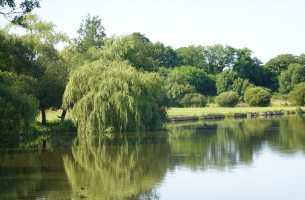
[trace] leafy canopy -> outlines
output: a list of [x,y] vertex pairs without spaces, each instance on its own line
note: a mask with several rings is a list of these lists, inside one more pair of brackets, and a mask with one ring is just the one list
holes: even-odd
[[15,0],[0,0],[0,15],[1,15],[8,20],[14,23],[21,24],[25,15],[31,12],[36,8],[39,8],[40,6],[40,0],[26,0],[22,1],[19,5],[17,4],[16,4]]
[[140,72],[131,66],[127,62],[121,61],[114,61],[100,60],[76,69],[72,72],[64,94],[64,106],[72,108],[72,114],[74,122],[77,123],[80,134],[95,134],[111,130],[119,132],[128,131],[134,131],[155,130],[163,127],[165,116],[165,111],[162,105],[163,100],[165,96],[165,92],[163,89],[163,81],[157,73]]

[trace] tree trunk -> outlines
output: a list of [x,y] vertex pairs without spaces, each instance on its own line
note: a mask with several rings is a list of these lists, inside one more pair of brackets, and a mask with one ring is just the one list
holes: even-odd
[[42,116],[42,125],[46,125],[46,113],[45,109],[42,108],[41,110]]
[[67,111],[66,109],[63,109],[62,112],[60,119],[61,117],[61,122],[64,122]]

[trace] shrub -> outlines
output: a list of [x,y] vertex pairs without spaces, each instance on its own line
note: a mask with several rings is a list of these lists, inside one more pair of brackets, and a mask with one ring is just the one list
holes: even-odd
[[247,104],[251,106],[258,107],[260,106],[265,107],[270,105],[271,95],[271,94],[270,90],[266,88],[260,87],[256,86],[258,87],[251,87],[247,89],[244,95],[244,99]]
[[219,95],[215,98],[215,101],[219,106],[224,107],[235,107],[239,101],[239,97],[237,93],[234,91],[230,91],[228,92],[224,92]]
[[297,84],[292,91],[288,94],[288,98],[289,102],[293,104],[293,105],[304,106],[305,104],[305,82],[303,82],[298,84]]
[[183,106],[188,107],[204,107],[206,104],[207,103],[206,98],[205,96],[199,93],[191,93],[187,94],[182,98],[181,103]]

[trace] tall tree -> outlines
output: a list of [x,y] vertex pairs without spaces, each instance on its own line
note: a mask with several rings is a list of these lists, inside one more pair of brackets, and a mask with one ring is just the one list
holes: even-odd
[[250,49],[246,48],[241,48],[243,49],[237,49],[235,61],[233,67],[233,71],[235,71],[240,78],[247,79],[252,83],[259,86],[265,86],[265,79],[266,75],[264,70],[261,65],[261,61],[257,58],[252,56],[252,52]]
[[207,66],[205,67],[207,67],[206,71],[211,74],[216,74],[220,73],[225,69],[232,69],[235,59],[236,51],[237,50],[229,46],[225,46],[218,44],[216,45],[203,47],[203,55],[205,59]]
[[46,109],[51,108],[60,108],[63,94],[64,90],[67,80],[68,72],[64,65],[63,61],[56,48],[56,44],[67,41],[67,36],[63,33],[55,31],[55,26],[53,23],[45,22],[41,20],[35,15],[29,15],[25,17],[23,23],[27,25],[25,29],[26,33],[20,38],[29,45],[32,53],[30,59],[43,71],[37,78],[38,80],[36,97],[38,98],[39,102],[40,109],[42,113],[42,123],[45,124],[46,122]]
[[82,53],[86,52],[89,48],[94,47],[98,49],[99,49],[103,48],[104,44],[104,37],[106,36],[104,27],[102,24],[102,20],[98,17],[100,16],[91,16],[89,13],[81,23],[79,28],[78,31],[77,29],[78,37],[74,39],[76,46],[76,51],[78,51]]
[[273,73],[277,76],[280,75],[281,72],[288,69],[288,66],[291,64],[296,63],[297,58],[295,55],[289,54],[282,54],[270,59],[265,65],[264,63],[264,67],[268,68]]
[[[279,90],[279,86],[278,77],[283,71],[287,70],[289,65],[297,62],[297,56],[290,54],[281,54],[271,59],[266,63],[264,64],[264,68],[267,74],[267,78],[266,80],[268,83],[268,88],[272,89],[272,91],[277,91]],[[302,62],[302,57],[300,57],[299,62]]]
[[207,65],[203,52],[204,51],[202,46],[198,46],[190,45],[192,46],[184,47],[183,47],[176,49],[177,54],[179,61],[179,65],[182,66],[193,66],[199,68],[205,68]]
[[215,77],[212,75],[207,74],[203,69],[195,68],[197,67],[185,66],[181,66],[183,67],[175,68],[175,70],[180,70],[185,77],[187,82],[191,85],[195,87],[196,91],[196,92],[200,93],[204,95],[215,95],[216,93],[216,88]]
[[287,70],[283,71],[279,76],[279,92],[282,94],[288,94],[298,83],[305,82],[305,66],[298,64],[290,64]]

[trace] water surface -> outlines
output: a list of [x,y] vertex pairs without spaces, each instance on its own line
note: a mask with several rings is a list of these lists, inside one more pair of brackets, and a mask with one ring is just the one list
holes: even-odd
[[0,154],[0,199],[80,199],[85,196],[89,199],[222,199],[245,200],[276,199],[304,200],[305,196],[304,184],[305,176],[305,118],[287,117],[264,119],[249,119],[191,123],[169,124],[168,131],[149,133],[130,133],[109,141],[99,138],[85,140],[71,136],[52,137],[45,140],[37,138],[25,139],[14,145],[8,144],[1,145]]

